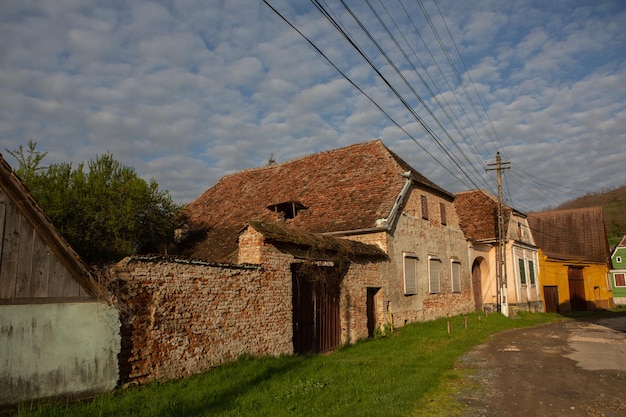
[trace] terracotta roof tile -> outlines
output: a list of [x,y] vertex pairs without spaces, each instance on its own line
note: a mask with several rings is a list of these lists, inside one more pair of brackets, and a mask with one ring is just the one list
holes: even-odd
[[[498,229],[497,225],[498,203],[497,199],[485,191],[481,190],[472,190],[468,191],[456,193],[455,206],[459,219],[461,227],[466,237],[473,240],[487,240],[496,239]],[[511,212],[511,208],[505,205],[504,209],[505,223],[508,223]]]
[[609,256],[609,250],[603,214],[601,207],[586,208],[533,213],[528,214],[528,221],[537,244],[547,256],[558,259],[568,259],[583,260],[602,263],[608,262]]
[[402,174],[410,170],[417,181],[438,192],[451,195],[414,170],[380,141],[376,140],[306,156],[280,164],[238,172],[224,177],[188,206],[190,219],[194,230],[202,230],[202,239],[189,250],[186,255],[217,261],[232,260],[239,232],[251,220],[277,222],[277,214],[271,210],[271,206],[287,202],[296,202],[306,207],[293,218],[283,221],[291,227],[314,233],[357,230],[375,227],[377,219],[386,218],[406,180]]

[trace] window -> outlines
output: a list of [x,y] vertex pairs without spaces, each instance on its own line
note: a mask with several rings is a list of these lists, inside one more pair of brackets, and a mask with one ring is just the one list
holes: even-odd
[[616,259],[616,263],[621,264],[622,262],[622,258],[621,256],[617,256]]
[[429,216],[428,215],[428,203],[427,198],[424,194],[420,196],[421,200],[421,205],[422,215],[422,219],[427,220],[428,220]]
[[452,292],[458,293],[461,292],[461,282],[460,277],[461,263],[457,260],[452,260],[451,266],[452,274]]
[[532,260],[529,260],[528,262],[529,270],[529,274],[530,284],[534,286],[535,284],[536,286],[535,275],[534,264]]
[[418,258],[415,254],[409,253],[405,253],[403,256],[404,282],[404,295],[413,295],[417,294],[417,264]]
[[292,201],[280,203],[267,206],[267,209],[275,212],[280,219],[292,219],[296,217],[300,211],[308,209],[305,206],[298,202]]
[[519,263],[520,282],[522,285],[526,285],[526,278],[525,267],[525,263],[523,258],[520,258],[518,259]]
[[615,287],[626,287],[626,274],[624,273],[615,273],[614,275]]
[[447,225],[447,219],[446,212],[446,208],[444,203],[440,203],[440,207],[441,223],[443,225]]
[[440,293],[440,266],[441,262],[439,258],[433,256],[429,256],[429,293]]

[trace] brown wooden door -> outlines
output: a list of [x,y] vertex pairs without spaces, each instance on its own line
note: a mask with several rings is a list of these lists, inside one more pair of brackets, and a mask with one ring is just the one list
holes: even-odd
[[568,277],[570,297],[570,302],[572,311],[583,311],[587,310],[587,304],[585,296],[585,287],[583,275],[583,269],[579,267],[568,267]]
[[483,307],[482,292],[481,273],[480,264],[480,260],[475,260],[472,269],[472,283],[474,296],[475,310],[478,311],[482,311]]
[[315,322],[313,296],[312,286],[308,280],[304,279],[298,274],[296,269],[292,269],[292,315],[293,337],[292,337],[294,353],[308,353],[314,351],[314,328]]
[[293,343],[294,353],[314,353],[325,352],[338,347],[340,340],[339,289],[332,290],[324,286],[313,285],[311,278],[307,274],[313,272],[320,275],[331,272],[329,268],[320,267],[316,268],[301,268],[297,265],[292,265],[292,309]]
[[377,324],[377,318],[375,300],[376,295],[380,288],[367,288],[367,299],[366,303],[367,315],[367,319],[368,337],[374,337]]
[[548,313],[559,313],[559,308],[558,287],[556,286],[544,286],[545,311]]

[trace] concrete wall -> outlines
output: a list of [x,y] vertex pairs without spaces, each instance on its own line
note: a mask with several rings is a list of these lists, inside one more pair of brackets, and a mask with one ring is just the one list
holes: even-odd
[[11,404],[26,400],[62,395],[68,396],[107,391],[114,388],[118,381],[118,355],[120,347],[120,330],[118,310],[102,302],[80,302],[74,303],[30,304],[26,305],[0,305],[0,404]]
[[288,267],[275,269],[269,264],[262,268],[258,266],[209,264],[197,262],[169,260],[160,258],[128,258],[112,268],[111,275],[116,277],[116,296],[127,308],[123,320],[123,341],[120,359],[120,375],[123,383],[138,383],[179,378],[202,372],[243,355],[276,355],[292,353],[291,302],[291,275]]

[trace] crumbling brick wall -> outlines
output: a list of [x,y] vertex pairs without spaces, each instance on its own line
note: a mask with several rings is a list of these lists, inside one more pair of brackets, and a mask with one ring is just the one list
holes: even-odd
[[130,257],[118,264],[110,271],[115,280],[115,292],[121,304],[126,307],[122,325],[122,350],[120,354],[120,375],[122,383],[143,383],[152,380],[164,380],[183,377],[202,372],[243,355],[274,355],[293,353],[291,319],[291,277],[287,271],[254,265],[222,265],[162,258]]

